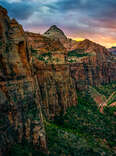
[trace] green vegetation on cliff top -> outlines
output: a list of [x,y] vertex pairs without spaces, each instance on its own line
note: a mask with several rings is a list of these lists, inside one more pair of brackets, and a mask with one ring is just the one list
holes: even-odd
[[68,57],[73,57],[71,56],[77,57],[81,57],[88,56],[88,53],[85,53],[83,49],[76,49],[78,50],[73,50],[68,52]]

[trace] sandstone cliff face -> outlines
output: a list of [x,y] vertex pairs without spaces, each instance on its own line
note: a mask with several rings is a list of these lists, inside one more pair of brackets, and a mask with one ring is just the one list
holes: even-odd
[[58,115],[66,112],[66,110],[68,107],[77,105],[77,97],[76,93],[75,84],[73,80],[70,75],[69,68],[70,67],[65,64],[57,65],[52,65],[54,64],[40,67],[38,65],[38,69],[36,72],[38,79],[39,86],[42,99],[42,109],[44,113],[45,116],[49,119],[54,119],[54,117]]
[[73,80],[70,75],[69,65],[67,63],[66,59],[67,55],[66,54],[66,50],[59,41],[55,41],[44,36],[37,34],[29,33],[29,32],[25,34],[27,38],[29,46],[33,48],[32,53],[32,59],[34,70],[38,78],[38,82],[40,90],[40,94],[42,102],[42,109],[44,113],[45,116],[49,119],[53,119],[55,116],[65,112],[68,107],[72,106],[77,104],[77,97],[76,93],[75,84]]
[[44,36],[46,36],[50,38],[57,39],[55,40],[60,40],[61,42],[67,40],[67,38],[63,31],[60,29],[55,25],[51,26],[44,34]]
[[38,95],[38,84],[36,80],[36,76],[33,76],[31,64],[31,59],[24,35],[23,27],[17,23],[16,20],[10,20],[5,9],[0,6],[0,156],[4,153],[11,144],[17,143],[21,143],[25,140],[39,147],[46,149],[46,144],[45,133],[44,129],[43,120],[40,104],[40,98]]
[[96,64],[93,64],[89,62],[89,58],[88,60],[88,64],[87,62],[81,63],[73,64],[69,67],[71,67],[71,73],[73,78],[74,78],[77,85],[77,88],[81,88],[86,87],[89,85],[95,86],[99,86],[101,84],[109,83],[116,80],[116,75],[115,77],[116,69],[109,64],[104,63],[100,65]]
[[108,57],[110,60],[110,54],[108,50],[104,47],[98,44],[87,39],[86,39],[83,41],[77,42],[77,49],[83,49],[85,53],[90,53],[91,54],[93,52],[97,53],[96,54],[96,58],[97,60],[103,62],[104,60],[105,62]]
[[43,35],[51,39],[55,39],[56,41],[60,41],[62,45],[66,48],[67,51],[73,50],[77,48],[77,44],[78,42],[74,40],[67,38],[64,32],[55,25],[54,25],[50,27]]
[[25,37],[27,38],[29,45],[29,47],[33,48],[31,49],[35,49],[37,50],[41,53],[47,53],[48,51],[57,52],[61,53],[62,52],[66,52],[66,50],[63,46],[59,40],[55,40],[54,38],[51,39],[47,37],[40,34],[38,34],[30,32],[25,32]]
[[28,44],[32,52],[33,64],[34,62],[35,66],[39,59],[39,64],[45,64],[43,63],[50,64],[64,64],[66,60],[67,53],[65,48],[63,46],[59,40],[50,39],[42,35],[28,32],[27,33],[26,31],[25,36],[28,42]]
[[52,26],[48,31],[44,33],[44,35],[50,38],[55,38],[61,42],[66,49],[67,51],[67,64],[70,64],[70,69],[72,78],[74,79],[76,84],[77,88],[83,88],[88,86],[86,85],[93,85],[97,86],[101,84],[102,83],[108,83],[116,80],[116,58],[112,56],[108,50],[104,47],[91,41],[87,39],[83,40],[85,41],[78,42],[68,39],[62,31],[63,30],[61,30],[55,26]]
[[98,86],[101,84],[109,83],[113,81],[116,81],[116,61],[112,57],[105,47],[104,47],[100,45],[95,43],[88,40],[81,41],[83,42],[78,43],[78,49],[82,49],[84,52],[85,53],[89,55],[85,57],[82,57],[80,62],[78,61],[73,64],[70,64],[72,76],[74,78],[78,88],[83,88],[84,86],[86,87],[87,85]]
[[25,33],[21,25],[19,25],[15,19],[10,19],[7,14],[6,10],[0,6],[0,154],[2,155],[12,144],[17,143],[21,143],[25,140],[37,147],[46,149],[46,140],[44,127],[43,120],[43,114],[48,119],[54,119],[55,115],[59,115],[60,113],[64,113],[68,107],[72,106],[77,104],[77,98],[75,86],[74,82],[70,75],[69,66],[66,61],[67,52],[61,42],[57,40],[50,39],[41,35],[32,33]]

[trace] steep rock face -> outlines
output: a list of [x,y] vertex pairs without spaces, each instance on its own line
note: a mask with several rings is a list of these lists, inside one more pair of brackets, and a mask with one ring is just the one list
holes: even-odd
[[83,42],[78,43],[78,49],[79,49],[83,50],[83,54],[87,54],[87,56],[85,57],[80,58],[81,61],[79,62],[77,61],[76,63],[72,64],[70,64],[72,76],[75,80],[77,84],[77,86],[82,88],[85,86],[90,85],[97,86],[101,84],[109,83],[116,80],[116,63],[115,61],[110,54],[106,48],[100,45],[95,43],[88,40],[81,41]]
[[67,53],[65,48],[63,46],[59,40],[56,40],[48,38],[42,35],[28,32],[25,32],[25,36],[28,42],[28,44],[32,52],[33,60],[33,62],[36,66],[36,63],[39,59],[39,63],[44,64],[45,62],[49,64],[64,64],[66,60]]
[[67,51],[76,49],[77,48],[77,44],[78,42],[71,39],[67,38],[63,31],[60,29],[55,25],[51,26],[44,34],[44,36],[45,36],[52,39],[59,40],[66,49]]
[[63,31],[60,29],[55,25],[51,26],[44,34],[44,36],[46,36],[50,38],[52,38],[58,40],[63,41],[67,40],[67,38]]
[[[26,33],[27,41],[28,39],[29,46],[33,48],[32,53],[32,59],[34,70],[38,78],[38,81],[40,89],[42,100],[42,107],[44,111],[45,116],[50,119],[53,119],[55,115],[59,115],[61,113],[65,112],[68,107],[72,106],[77,104],[77,97],[76,93],[75,84],[73,80],[70,75],[69,66],[66,61],[66,50],[59,41],[55,41],[44,36],[37,34],[30,33]],[[37,43],[36,45],[35,41],[36,39]]]
[[73,80],[70,75],[69,66],[68,66],[65,64],[57,65],[57,64],[55,65],[51,64],[53,65],[40,66],[42,67],[38,66],[38,70],[36,67],[36,73],[38,77],[38,81],[41,95],[42,99],[42,110],[44,111],[44,115],[49,119],[55,119],[53,118],[61,113],[65,113],[68,107],[77,105],[77,97],[76,93],[75,84]]
[[96,54],[96,58],[100,61],[106,61],[106,57],[110,57],[110,54],[108,50],[104,47],[98,44],[87,39],[83,40],[85,41],[78,42],[77,46],[78,48],[76,49],[83,49],[86,53],[90,53],[91,54],[93,52],[97,53]]
[[65,52],[66,50],[63,46],[59,40],[55,40],[54,38],[52,39],[49,38],[40,34],[38,34],[30,32],[25,32],[25,36],[27,39],[29,44],[29,48],[30,47],[33,49],[39,50],[41,54],[41,52],[43,53],[47,53],[48,51],[59,52]]
[[26,76],[31,74],[30,69],[28,62],[25,58],[26,58],[26,42],[24,38],[24,33],[21,25],[20,25],[15,21],[17,20],[10,20],[8,16],[2,12],[3,8],[1,8],[0,23],[1,30],[0,43],[1,47],[0,52],[0,57],[1,61],[0,63],[1,67],[0,72],[0,79],[3,80],[17,78],[26,77]]
[[78,88],[82,88],[88,86],[86,85],[99,86],[101,84],[109,83],[116,80],[116,75],[115,77],[116,69],[110,65],[110,64],[111,63],[107,64],[104,63],[100,65],[94,64],[94,65],[89,62],[89,60],[88,58],[88,62],[84,63],[80,63],[74,64],[71,65],[71,73],[73,78],[74,78]]
[[10,20],[5,9],[0,6],[0,155],[4,154],[10,146],[15,143],[21,143],[25,140],[39,147],[46,149],[46,144],[45,133],[44,129],[43,120],[40,104],[41,101],[38,95],[39,90],[38,88],[38,84],[36,80],[36,76],[32,75],[31,68],[31,59],[24,35],[23,27],[17,23],[16,20]]

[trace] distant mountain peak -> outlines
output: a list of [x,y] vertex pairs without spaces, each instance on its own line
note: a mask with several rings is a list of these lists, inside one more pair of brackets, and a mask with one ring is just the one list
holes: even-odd
[[64,32],[62,30],[55,25],[52,25],[45,33],[48,31],[49,31],[53,29],[58,30],[62,32]]
[[59,28],[55,25],[53,25],[49,28],[57,28],[57,29]]
[[52,25],[44,34],[44,36],[46,36],[53,39],[57,39],[61,41],[62,40],[67,40],[67,38],[63,31],[55,25]]
[[89,40],[89,39],[85,39],[82,41],[87,42],[93,42]]

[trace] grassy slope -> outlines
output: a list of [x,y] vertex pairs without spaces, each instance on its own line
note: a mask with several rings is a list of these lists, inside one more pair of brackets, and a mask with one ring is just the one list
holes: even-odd
[[[111,86],[114,86],[114,84],[110,84],[112,85],[108,85],[109,90],[105,90],[106,86],[102,86],[99,88],[100,92],[99,94],[98,89],[95,89],[91,88],[91,92],[84,92],[84,94],[77,92],[78,96],[78,104],[76,107],[72,107],[68,109],[65,115],[61,115],[56,117],[54,122],[52,121],[45,121],[46,132],[47,134],[48,147],[50,154],[50,156],[69,156],[67,155],[74,156],[115,156],[116,154],[114,148],[115,146],[116,148],[116,118],[114,114],[113,113],[114,110],[107,107],[106,106],[104,114],[100,113],[96,104],[91,96],[95,95],[99,96],[103,95],[100,93],[107,93],[108,97],[115,89]],[[32,146],[25,144],[21,145],[14,145],[11,150],[10,153],[11,156],[24,156],[22,155],[27,156],[33,155],[31,156],[45,155],[37,151],[35,151],[32,147]]]
[[[96,103],[100,104],[99,102],[101,101],[101,105],[102,103],[106,103],[106,106],[110,106],[112,103],[116,102],[116,88],[115,90],[116,86],[116,83],[112,83],[107,85],[102,85],[98,88],[94,88],[90,86],[89,87],[89,92],[92,97]],[[100,99],[96,100],[98,96],[98,98]]]
[[107,105],[111,105],[112,103],[116,102],[116,90],[115,93],[114,91],[108,99],[107,104]]
[[85,53],[83,49],[76,49],[78,50],[73,50],[69,52],[68,53],[68,57],[73,57],[71,56],[80,57],[88,56],[88,53]]
[[97,104],[99,105],[105,102],[106,101],[106,97],[102,94],[97,91],[96,89],[91,86],[89,86],[89,92],[91,96],[96,103]]
[[115,147],[116,137],[116,120],[115,116],[107,111],[103,114],[99,112],[95,103],[88,93],[87,92],[85,97],[79,93],[78,94],[78,103],[77,107],[73,107],[68,109],[66,114],[63,116],[57,117],[54,123],[52,123],[46,124],[46,129],[48,137],[48,147],[51,153],[51,155],[63,155],[61,154],[69,155],[82,156],[86,155],[91,156],[98,155],[96,156],[103,155],[112,156],[114,152],[113,147]]
[[102,85],[98,87],[96,87],[96,90],[101,94],[102,94],[108,98],[112,93],[116,91],[116,82],[112,82],[112,83],[104,85]]

